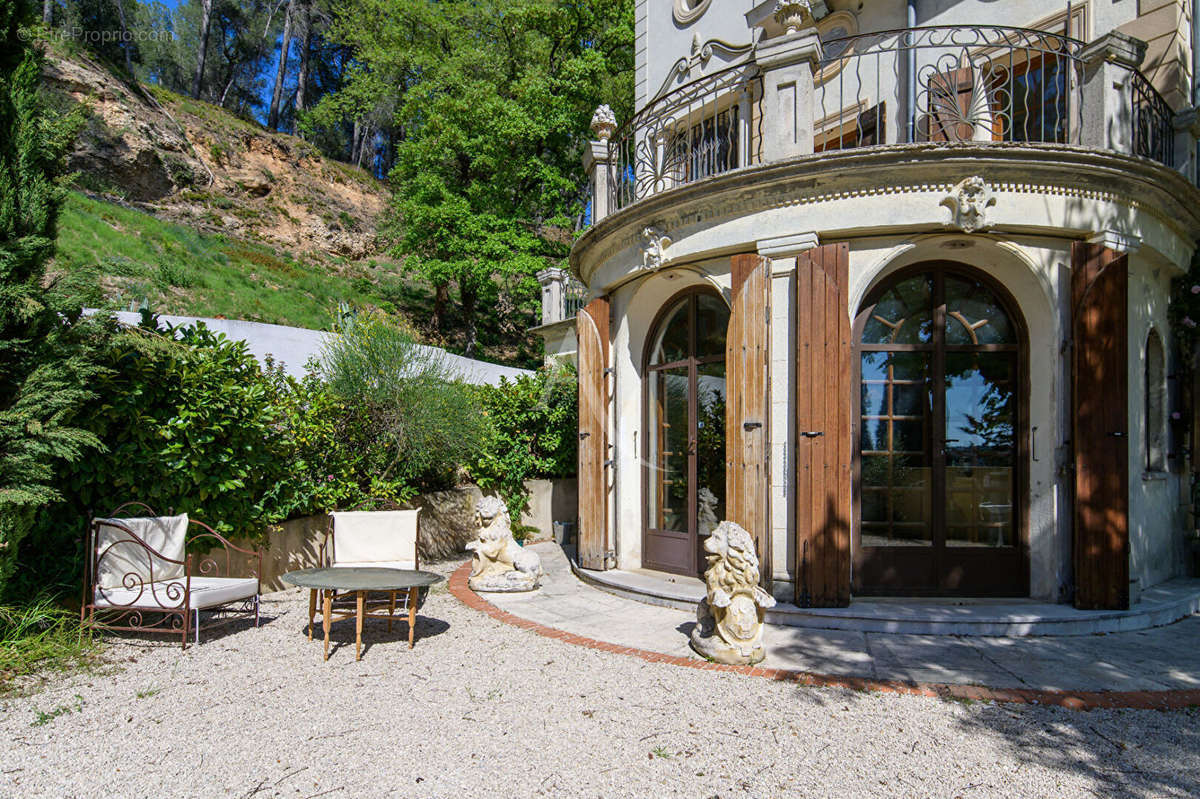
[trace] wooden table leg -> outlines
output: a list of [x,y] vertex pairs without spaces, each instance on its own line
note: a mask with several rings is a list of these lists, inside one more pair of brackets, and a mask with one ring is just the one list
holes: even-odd
[[356,661],[361,660],[361,644],[364,615],[364,609],[365,591],[357,591],[356,596]]
[[308,638],[311,642],[313,638],[313,624],[316,611],[316,605],[317,589],[310,589],[308,627]]
[[397,591],[390,591],[389,612],[387,631],[391,634],[393,622],[392,618],[395,611],[396,595]]
[[419,593],[419,589],[414,587],[408,590],[408,622],[409,626],[408,635],[410,650],[414,645],[415,626],[417,614],[417,606]]
[[329,654],[332,602],[332,591],[323,591],[323,619],[324,641],[324,660],[328,660]]

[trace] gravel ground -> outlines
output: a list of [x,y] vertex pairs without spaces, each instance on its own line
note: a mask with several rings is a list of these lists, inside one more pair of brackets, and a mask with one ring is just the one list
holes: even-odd
[[304,637],[308,596],[296,590],[265,597],[263,629],[239,628],[181,653],[177,645],[124,640],[109,646],[99,671],[52,679],[23,695],[0,698],[0,797],[287,797],[463,796],[732,797],[1159,797],[1200,795],[1200,712],[1110,711],[1077,712],[1032,706],[1004,706],[800,687],[739,675],[692,670],[584,649],[502,624],[459,603],[441,586],[423,608],[416,649],[408,651],[403,623],[389,636],[382,621],[367,622],[365,659],[354,662],[353,621],[334,625],[335,650],[329,662],[321,662],[321,643]]

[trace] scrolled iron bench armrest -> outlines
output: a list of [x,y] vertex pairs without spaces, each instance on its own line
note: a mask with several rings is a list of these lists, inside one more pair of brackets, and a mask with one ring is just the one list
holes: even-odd
[[[197,520],[189,518],[189,523],[198,526],[203,531],[190,536],[186,541],[187,546],[191,546],[196,541],[207,538],[215,538],[225,550],[225,575],[229,577],[230,567],[230,550],[250,556],[257,561],[257,566],[251,570],[251,576],[259,580],[259,589],[261,593],[262,565],[262,549],[253,549],[238,547],[208,525]],[[211,557],[211,549],[199,562],[199,575],[207,575],[215,570],[219,570],[217,561]],[[189,554],[187,569],[190,576],[193,572],[193,557]]]

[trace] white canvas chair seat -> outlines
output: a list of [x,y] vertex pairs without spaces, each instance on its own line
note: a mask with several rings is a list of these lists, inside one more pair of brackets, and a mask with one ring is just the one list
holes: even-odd
[[336,512],[332,514],[332,531],[330,567],[366,567],[412,569],[418,568],[418,518],[420,509],[395,511],[360,511]]
[[407,570],[416,570],[416,562],[413,560],[396,560],[394,561],[340,561],[331,565],[335,568],[346,567],[361,567],[384,568]]
[[[182,607],[185,582],[183,578],[149,583],[140,589],[112,588],[108,589],[96,588],[94,603],[98,607],[126,608],[147,610],[166,609],[177,609]],[[202,610],[241,600],[253,599],[258,594],[258,579],[252,578],[191,577],[188,610]]]

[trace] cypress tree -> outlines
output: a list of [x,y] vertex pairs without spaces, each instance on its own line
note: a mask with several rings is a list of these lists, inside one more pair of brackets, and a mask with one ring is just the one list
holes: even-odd
[[64,157],[78,129],[78,115],[56,116],[38,96],[43,54],[28,34],[36,11],[29,0],[0,0],[0,594],[13,573],[20,541],[28,534],[37,513],[59,497],[54,485],[56,471],[63,460],[75,460],[100,443],[93,434],[71,426],[73,416],[92,397],[87,384],[97,371],[87,345],[86,326],[78,326],[79,308],[70,309],[45,281],[46,260],[53,254],[58,211],[64,199]]

